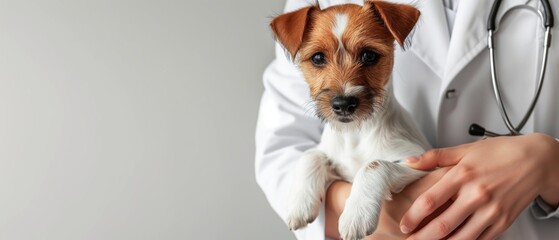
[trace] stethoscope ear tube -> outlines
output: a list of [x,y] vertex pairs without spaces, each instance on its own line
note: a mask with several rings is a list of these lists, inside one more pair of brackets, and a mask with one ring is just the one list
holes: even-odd
[[554,23],[554,18],[553,13],[552,13],[550,4],[548,0],[543,0],[540,2],[542,2],[545,13],[545,17],[544,24],[545,27],[553,27]]
[[487,30],[490,31],[490,30],[494,31],[496,28],[496,19],[497,13],[500,7],[501,1],[502,0],[495,0],[495,1],[491,9],[488,19],[487,26]]
[[[554,25],[554,18],[553,13],[551,9],[551,6],[548,0],[541,0],[545,14],[543,16],[543,23],[544,27],[548,27],[552,28]],[[487,29],[488,31],[492,30],[495,31],[497,26],[496,25],[496,20],[497,14],[501,4],[502,0],[495,0],[490,12],[488,19],[487,25]]]

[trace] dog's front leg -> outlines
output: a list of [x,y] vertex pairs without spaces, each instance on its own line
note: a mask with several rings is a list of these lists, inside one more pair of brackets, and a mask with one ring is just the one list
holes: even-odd
[[331,163],[323,152],[316,149],[311,149],[306,151],[299,161],[295,174],[294,183],[290,193],[288,204],[288,213],[286,221],[288,226],[292,230],[300,229],[315,220],[320,211],[321,201],[325,198],[326,186],[332,177]]
[[354,179],[351,191],[339,220],[339,226],[340,236],[345,240],[361,239],[374,232],[378,224],[378,220],[383,200],[391,200],[391,192],[399,192],[409,183],[425,175],[427,172],[412,169],[404,165],[387,161],[377,160],[379,161],[373,161],[366,165],[359,170]]

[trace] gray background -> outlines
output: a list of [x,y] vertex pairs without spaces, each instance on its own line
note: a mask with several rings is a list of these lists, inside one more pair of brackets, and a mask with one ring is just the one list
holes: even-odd
[[267,25],[271,17],[281,12],[285,1],[182,1],[160,0],[14,0],[0,2],[0,239],[289,239],[291,235],[269,206],[254,180],[254,130],[260,96],[262,91],[261,76],[265,66],[273,59],[273,41]]

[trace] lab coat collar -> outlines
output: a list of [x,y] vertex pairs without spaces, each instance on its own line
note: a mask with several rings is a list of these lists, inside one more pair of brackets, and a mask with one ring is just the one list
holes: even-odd
[[494,1],[482,0],[469,0],[465,1],[460,1],[457,11],[453,30],[450,42],[446,65],[444,69],[443,84],[452,81],[459,72],[476,56],[484,49],[487,47],[487,32],[486,24],[493,2]]
[[421,12],[421,16],[413,33],[410,50],[417,56],[437,75],[442,79],[448,51],[450,38],[444,7],[441,0],[425,0],[417,3],[416,6]]
[[[460,1],[457,11],[453,31],[450,40],[446,65],[444,69],[444,73],[442,79],[442,86],[441,91],[445,91],[446,86],[451,83],[462,70],[481,52],[487,48],[487,20],[494,1],[482,0],[469,0],[465,1]],[[499,22],[503,15],[511,8],[520,4],[524,4],[527,0],[510,0],[503,1],[497,15],[497,21]]]

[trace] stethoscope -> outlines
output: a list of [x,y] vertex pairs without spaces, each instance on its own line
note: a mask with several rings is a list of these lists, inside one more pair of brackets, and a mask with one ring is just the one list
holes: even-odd
[[509,118],[502,99],[498,80],[497,79],[494,49],[495,45],[493,39],[494,33],[496,29],[496,16],[502,0],[495,0],[488,18],[487,28],[488,32],[488,47],[490,55],[491,73],[492,82],[494,94],[503,120],[510,133],[504,134],[500,134],[486,130],[480,125],[473,123],[469,129],[469,134],[473,136],[485,136],[489,137],[504,136],[510,136],[521,135],[520,132],[530,117],[539,98],[543,83],[547,65],[548,50],[551,44],[551,28],[553,27],[554,21],[552,10],[548,0],[540,0],[543,6],[543,14],[541,11],[527,5],[521,5],[511,8],[506,14],[515,9],[526,9],[530,10],[536,14],[541,18],[544,29],[545,29],[544,48],[542,59],[542,63],[536,92],[533,97],[528,109],[521,121],[517,126],[514,126]]

